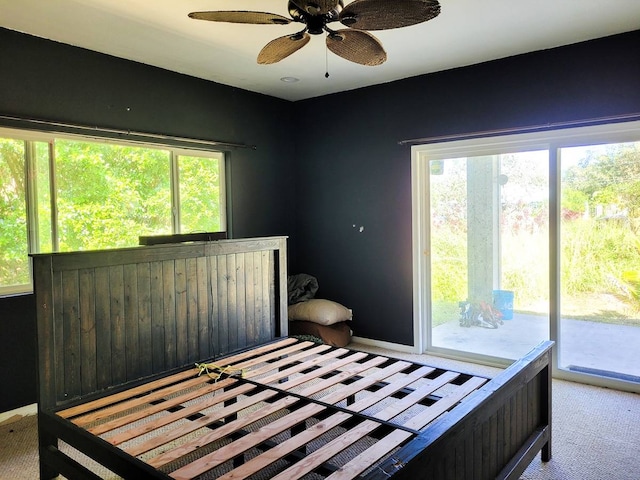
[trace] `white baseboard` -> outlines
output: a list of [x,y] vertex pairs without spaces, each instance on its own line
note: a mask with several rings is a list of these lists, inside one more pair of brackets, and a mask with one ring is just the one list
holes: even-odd
[[414,346],[410,346],[377,340],[370,339],[362,337],[352,336],[352,342],[356,343],[360,343],[369,346],[377,347],[396,351],[404,353],[419,353]]
[[33,404],[29,405],[5,412],[0,413],[0,424],[6,424],[21,420],[23,418],[28,416],[37,414],[37,404]]

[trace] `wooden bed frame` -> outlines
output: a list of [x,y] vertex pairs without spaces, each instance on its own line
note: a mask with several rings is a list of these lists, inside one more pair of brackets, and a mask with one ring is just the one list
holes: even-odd
[[39,442],[41,479],[49,479],[61,474],[70,479],[126,478],[131,479],[286,478],[453,479],[518,478],[539,451],[546,462],[551,457],[551,342],[545,342],[493,379],[426,366],[418,363],[287,338],[286,238],[280,237],[148,246],[99,252],[77,252],[33,256],[39,344]]

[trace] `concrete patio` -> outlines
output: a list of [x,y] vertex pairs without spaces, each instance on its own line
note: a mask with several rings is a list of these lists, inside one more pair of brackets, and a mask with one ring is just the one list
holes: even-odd
[[[561,322],[560,367],[579,371],[584,369],[602,372],[612,372],[612,378],[619,374],[634,380],[640,380],[640,327],[599,323],[581,320],[563,319]],[[433,328],[433,346],[513,359],[519,358],[541,341],[549,339],[548,317],[515,313],[512,320],[507,320],[495,330],[476,326],[470,327],[461,327],[458,318]]]

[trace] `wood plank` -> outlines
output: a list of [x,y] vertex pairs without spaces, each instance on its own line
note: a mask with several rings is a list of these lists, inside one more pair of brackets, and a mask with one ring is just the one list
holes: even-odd
[[[354,478],[365,470],[376,461],[380,459],[412,437],[412,433],[402,430],[395,430],[368,449],[340,468],[333,474],[329,476],[332,480],[339,479],[349,479]],[[389,395],[407,386],[428,374],[435,369],[429,367],[422,367],[406,378],[388,385],[376,393],[378,398],[373,400],[386,398]],[[436,389],[454,379],[457,374],[453,373],[441,379],[437,385],[430,385],[428,389]],[[351,407],[362,408],[367,408],[373,402],[368,399],[363,399],[367,402],[357,402]],[[416,394],[416,397],[420,397],[424,398],[423,394]]]
[[377,391],[372,393],[366,397],[361,399],[346,407],[348,409],[355,411],[361,411],[372,406],[403,389],[410,386],[418,380],[432,372],[434,368],[425,366],[418,369],[402,378],[396,379]]
[[252,344],[258,340],[256,332],[258,328],[258,320],[256,316],[256,308],[258,303],[260,303],[260,296],[261,292],[258,288],[256,276],[260,273],[256,271],[255,256],[258,252],[250,252],[244,255],[245,261],[244,267],[245,271],[244,280],[246,288],[244,301],[243,303],[245,312],[244,317],[244,345]]
[[[56,404],[56,387],[55,366],[56,348],[54,322],[54,276],[52,272],[50,257],[33,258],[33,272],[38,341],[37,345],[38,353],[38,392],[40,408],[53,408]],[[43,439],[39,440],[43,444]]]
[[[78,415],[129,399],[163,387],[175,383],[188,379],[193,378],[198,375],[199,370],[194,368],[187,370],[165,377],[107,396],[66,409],[57,412],[58,415],[64,418],[72,418]],[[280,341],[258,347],[250,351],[230,356],[225,359],[231,364],[235,363],[252,356],[257,353],[259,354],[273,350],[297,342],[297,340],[292,338],[288,338]]]
[[197,259],[191,258],[185,260],[186,290],[186,306],[187,310],[186,317],[187,318],[186,339],[187,361],[191,363],[199,361],[203,358],[208,358],[210,355],[209,349],[200,356],[199,343],[199,332],[200,320],[198,304],[198,290],[199,286],[197,264]]
[[[245,478],[285,456],[347,420],[350,416],[342,412],[335,414],[293,437],[266,451],[225,475],[223,475],[218,479],[236,479]],[[336,403],[361,390],[398,372],[407,366],[407,362],[396,362],[373,375],[367,376],[348,386],[321,398],[322,401],[329,403]],[[435,369],[428,367],[423,367],[408,375],[401,380],[394,382],[395,386],[387,390],[394,392],[403,388],[430,373]],[[367,402],[358,402],[351,409],[357,412],[364,410],[380,399],[380,395],[372,394],[376,399],[373,403]],[[402,436],[401,442],[411,437],[410,433],[401,430]],[[313,387],[308,391],[301,392],[304,395],[310,395],[316,392]],[[392,449],[384,446],[382,456]],[[378,455],[373,450],[369,455]]]
[[[387,358],[378,356],[362,363],[353,363],[342,368],[336,373],[331,376],[305,388],[299,394],[306,396],[328,389],[341,383],[346,380],[379,366],[387,361]],[[292,379],[281,384],[279,388],[290,389],[299,384],[296,379]],[[315,372],[311,372],[313,375]]]
[[164,350],[165,346],[164,317],[163,319],[164,307],[164,298],[162,280],[163,275],[162,272],[163,263],[158,261],[150,263],[150,280],[151,326],[152,334],[151,338],[152,352],[152,373],[159,373],[166,370],[165,365],[165,354]]
[[198,242],[178,244],[169,244],[140,247],[122,248],[99,251],[87,251],[65,252],[50,254],[34,254],[33,257],[46,257],[50,259],[53,271],[59,271],[70,269],[107,267],[113,265],[120,265],[128,263],[156,262],[168,258],[188,258],[204,256],[221,256],[238,252],[269,250],[282,250],[286,248],[286,237],[268,237],[222,240],[211,242]]
[[180,373],[166,377],[140,385],[108,396],[102,397],[93,401],[82,403],[76,406],[59,411],[56,415],[69,419],[88,412],[135,397],[139,395],[143,395],[150,391],[186,378],[192,378],[198,373],[194,368]]
[[[302,361],[306,358],[314,356],[332,348],[331,346],[324,344],[310,349],[304,350],[297,348],[292,351],[298,353],[291,353],[286,356],[275,361],[269,362],[257,368],[249,368],[260,364],[249,365],[244,363],[235,365],[234,368],[242,368],[246,369],[246,378],[253,378],[272,371],[280,369],[282,367],[292,365]],[[278,358],[279,356],[274,356],[274,358]]]
[[[299,343],[280,348],[278,350],[267,352],[253,358],[246,359],[238,363],[228,363],[225,361],[218,362],[225,365],[229,365],[235,369],[243,369],[247,370],[247,375],[255,376],[255,372],[248,369],[258,365],[265,365],[266,367],[270,367],[274,364],[273,360],[277,358],[286,357],[281,360],[289,360],[289,363],[293,363],[291,355],[294,352],[298,352],[310,346],[314,345],[314,343],[309,341],[304,341]],[[275,368],[271,368],[268,370],[272,370]],[[308,354],[304,356],[310,356]]]
[[[272,478],[272,480],[279,480],[299,478],[313,470],[365,436],[371,433],[381,425],[377,421],[367,420],[356,427],[352,428],[336,439],[324,445],[303,459]],[[373,416],[378,419],[388,420],[396,416],[400,412],[408,408],[425,396],[424,392],[433,391],[441,386],[429,385],[427,388],[423,387],[422,392],[418,393],[420,389],[413,392],[400,401],[387,407]],[[477,383],[473,379],[479,377],[472,377],[457,391],[444,397],[434,405],[437,405],[447,399],[444,403],[457,403],[462,395],[466,390],[473,391],[471,387]],[[402,425],[413,429],[415,425],[422,421],[415,421],[416,417],[425,417],[424,413],[416,416]],[[457,377],[456,372],[447,372],[439,377]],[[405,439],[402,435],[393,437],[401,442],[409,438],[410,432]],[[396,446],[389,442],[387,453]],[[439,379],[442,384],[448,383],[449,379]],[[441,406],[437,410],[447,411]],[[383,445],[380,449],[385,450]]]
[[136,265],[138,288],[137,316],[138,330],[138,345],[132,347],[137,349],[138,353],[138,369],[141,377],[150,375],[153,370],[152,331],[151,308],[151,293],[150,289],[151,279],[150,263],[141,263]]
[[[215,391],[223,387],[215,383],[210,385],[206,378],[198,377],[189,381],[150,393],[145,397],[133,399],[108,409],[102,410],[74,420],[72,423],[86,425],[92,421],[100,421],[105,420],[109,417],[119,413],[123,413],[132,408],[143,407],[134,412],[120,416],[111,420],[103,422],[86,430],[98,436],[99,435],[134,422],[162,411],[168,410],[183,403]],[[173,398],[166,398],[173,394],[179,393],[185,389],[197,387],[202,384],[206,384],[197,390],[193,390]],[[158,401],[160,403],[152,403]]]
[[[295,467],[306,473],[312,470],[347,446],[357,441],[380,426],[379,422],[371,421],[364,421],[357,427],[351,429],[338,439],[329,443],[327,447],[322,447],[322,453],[313,453]],[[225,449],[231,450],[231,458],[254,445],[256,435],[250,434],[234,443],[217,450],[206,460],[199,459],[196,463],[201,467],[189,466],[171,474],[175,479],[185,478],[194,473],[199,474],[213,467],[227,457],[219,451]],[[375,383],[380,378],[370,379],[364,377],[362,383],[353,389],[347,388],[341,389],[321,399],[330,403],[342,400],[360,389],[367,381]],[[375,357],[364,364],[354,364],[347,367],[354,375],[381,363],[380,360],[386,361],[386,357]],[[286,443],[282,450],[292,451],[304,444],[304,439],[308,436],[313,436],[313,431],[308,433],[296,435],[294,439]],[[396,362],[397,366],[392,365],[374,374],[382,378],[386,378],[409,365],[404,362]],[[300,393],[303,395],[310,395],[327,387],[321,381],[319,385],[311,386]],[[255,465],[273,461],[272,457],[268,455],[246,468],[251,470]],[[331,417],[332,421],[342,422],[349,418],[347,414],[341,413]],[[408,381],[413,383],[430,369],[426,368]],[[394,415],[396,410],[388,408],[379,415]],[[361,402],[354,408],[359,409],[367,408],[370,404],[366,402]],[[287,470],[287,475],[296,475],[300,472],[292,468]],[[259,436],[260,442],[265,440],[264,436]],[[286,388],[286,381],[280,388]],[[250,443],[247,438],[251,438]]]
[[119,265],[109,267],[110,316],[111,326],[111,351],[112,373],[112,382],[115,384],[121,384],[127,381],[126,368],[126,339],[124,309],[124,289],[123,266]]
[[81,349],[80,340],[81,334],[79,314],[79,277],[77,271],[68,271],[62,273],[62,314],[63,336],[64,348],[61,352],[64,358],[64,398],[73,398],[79,396],[81,392]]
[[[367,353],[355,352],[341,359],[337,359],[329,365],[321,367],[298,377],[290,379],[286,382],[275,386],[284,389],[290,389],[311,380],[335,371],[344,366],[357,361],[366,357]],[[283,376],[287,376],[307,369],[326,359],[319,357],[312,360],[304,362],[302,364],[291,367],[278,373],[261,379],[261,383],[268,385],[278,383]]]
[[123,266],[124,294],[125,343],[126,347],[125,355],[125,366],[128,380],[140,378],[144,375],[141,368],[139,341],[138,307],[139,303],[138,294],[138,271],[136,265],[130,264]]
[[189,316],[187,300],[187,265],[185,259],[176,259],[174,263],[175,267],[174,276],[175,274],[175,324],[176,334],[175,338],[176,344],[176,366],[186,366],[189,362]]
[[178,364],[177,359],[177,336],[176,313],[176,296],[175,273],[175,263],[176,259],[162,261],[162,268],[163,307],[164,334],[164,339],[165,369],[175,368],[183,365]]
[[215,259],[207,257],[196,259],[197,279],[197,287],[198,349],[195,361],[200,361],[204,358],[209,358],[215,355],[217,350],[218,333],[217,329],[218,319],[217,298],[217,265]]
[[322,446],[299,461],[277,475],[273,476],[270,480],[289,480],[299,478],[309,473],[365,436],[371,433],[380,426],[380,423],[370,420],[366,420],[356,426],[351,428],[343,434]]
[[90,393],[97,390],[96,337],[95,297],[94,295],[95,283],[92,269],[81,269],[79,272],[79,292],[80,322],[81,336],[80,340],[82,364],[81,365],[81,387],[82,393]]
[[253,298],[253,291],[248,291],[252,286],[246,282],[247,267],[246,262],[248,253],[237,253],[235,256],[236,267],[235,300],[236,304],[234,325],[235,324],[236,339],[235,348],[246,348],[248,344],[247,341],[247,322],[251,320],[247,316],[247,302],[251,302]]
[[212,275],[215,271],[216,278],[211,280],[217,287],[217,323],[218,333],[216,345],[217,350],[214,353],[214,355],[225,355],[231,350],[229,336],[229,311],[232,307],[229,303],[229,295],[228,297],[229,283],[227,277],[227,259],[225,255],[222,257],[215,257],[211,260],[216,262],[216,269],[212,271]]
[[53,326],[52,337],[45,339],[49,343],[53,337],[54,345],[54,358],[53,379],[55,387],[55,394],[56,402],[63,402],[68,399],[65,394],[65,372],[64,325],[62,293],[62,272],[53,273],[53,300],[52,304],[53,308]]
[[404,423],[404,426],[416,429],[423,429],[426,425],[461,401],[465,397],[486,383],[487,379],[479,377],[472,377],[460,386],[456,390],[451,392],[444,396],[434,404],[429,407],[422,412],[416,415],[409,421]]
[[[227,405],[223,408],[171,429],[144,442],[126,449],[126,451],[132,455],[138,455],[145,453],[210,425],[225,418],[235,414],[244,409],[249,408],[260,402],[268,400],[276,396],[278,392],[271,390],[265,390]],[[244,385],[235,389],[228,396],[227,394],[219,395],[207,401],[207,403],[213,405],[222,403],[240,394],[235,390],[249,391],[256,386],[248,385]],[[240,424],[234,424],[232,429],[241,428]],[[224,425],[231,425],[232,422]],[[214,431],[219,432],[218,428]],[[226,432],[230,434],[234,432]]]
[[352,480],[393,450],[412,437],[412,433],[402,430],[395,430],[361,453],[344,465],[340,466],[337,470],[326,478],[328,480]]
[[191,479],[201,474],[255,446],[284,431],[289,429],[324,410],[324,407],[316,404],[309,404],[276,420],[254,432],[247,435],[236,441],[226,445],[175,471],[170,473],[170,476],[177,480],[187,479]]
[[312,426],[314,427],[302,431],[302,432],[278,444],[272,448],[244,463],[240,466],[225,474],[217,477],[217,480],[236,480],[243,479],[258,472],[262,469],[279,460],[303,446],[323,435],[352,417],[344,412],[338,412]]
[[237,316],[238,306],[237,291],[236,287],[238,274],[238,269],[236,265],[236,254],[230,254],[226,256],[226,266],[227,268],[225,281],[227,285],[227,301],[228,319],[227,328],[228,348],[230,352],[239,348],[238,337],[238,324],[243,320]]
[[109,267],[101,267],[95,269],[95,291],[103,294],[97,294],[95,307],[96,311],[96,335],[98,340],[96,348],[97,382],[97,388],[101,390],[113,385],[112,378],[111,345],[112,340],[111,336],[112,332],[110,321],[111,315],[110,311],[111,305],[109,295],[105,293],[110,292],[109,281]]
[[[225,424],[212,432],[201,435],[197,438],[172,449],[168,450],[157,456],[150,459],[147,463],[157,468],[180,458],[202,447],[236,432],[244,427],[278,411],[285,410],[292,405],[300,401],[297,397],[287,396],[248,415],[239,417],[235,420]],[[310,404],[291,413],[268,425],[272,436],[311,416],[319,413],[326,408],[315,404]],[[191,472],[199,470],[204,467],[206,471],[212,468],[207,465],[212,456],[217,456],[222,449],[218,449],[210,455],[206,455],[184,467]],[[191,478],[199,473],[194,473]]]
[[270,276],[273,270],[272,265],[269,263],[271,258],[271,252],[265,251],[260,251],[260,275],[261,301],[256,314],[259,319],[258,337],[260,342],[272,338],[274,330],[271,299],[273,298],[270,294],[271,289]]
[[[111,444],[116,445],[126,442],[137,437],[151,432],[193,415],[213,406],[224,402],[239,395],[246,394],[256,389],[255,385],[247,384],[243,384],[231,389],[227,389],[219,393],[212,397],[204,398],[197,403],[183,408],[138,426],[133,426],[122,432],[117,433],[106,438]],[[232,380],[218,382],[217,385],[221,389],[230,385]],[[135,446],[129,451],[133,456],[143,452],[138,449],[142,447]],[[232,406],[239,408],[239,401]],[[275,394],[271,391],[268,391],[270,396]]]

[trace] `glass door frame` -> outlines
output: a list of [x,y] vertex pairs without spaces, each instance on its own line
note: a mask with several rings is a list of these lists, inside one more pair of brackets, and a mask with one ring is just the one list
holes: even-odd
[[560,228],[561,214],[560,195],[561,182],[559,153],[561,148],[636,141],[640,138],[640,120],[552,130],[547,130],[499,136],[478,137],[412,146],[411,151],[413,288],[413,304],[414,352],[429,354],[501,367],[509,365],[511,360],[434,346],[432,342],[431,326],[430,227],[429,181],[430,161],[520,151],[531,149],[547,149],[549,156],[549,321],[550,340],[555,342],[553,353],[553,376],[557,378],[627,391],[640,392],[640,384],[560,368],[561,362],[559,356],[561,342],[560,313],[560,247],[561,233]]

